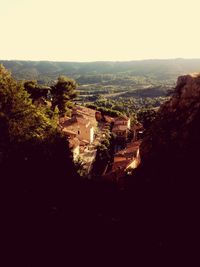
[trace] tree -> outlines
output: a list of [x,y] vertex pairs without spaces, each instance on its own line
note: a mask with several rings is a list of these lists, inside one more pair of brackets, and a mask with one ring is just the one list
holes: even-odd
[[15,141],[26,140],[34,138],[43,138],[51,126],[50,120],[39,110],[32,104],[28,94],[24,89],[22,83],[19,83],[14,80],[9,72],[2,66],[0,66],[0,113],[1,121],[3,121],[4,126],[4,130],[9,138],[9,140],[15,139]]
[[28,81],[27,80],[24,84],[24,86],[25,90],[29,93],[31,98],[33,101],[33,102],[38,100],[39,99],[44,98],[46,100],[48,97],[48,93],[49,95],[50,88],[43,86],[38,85],[37,82],[38,81],[32,80]]
[[153,109],[143,109],[145,110],[141,110],[137,115],[138,121],[140,121],[145,129],[148,129],[150,127],[156,116],[156,111]]
[[24,204],[27,200],[26,197],[32,200],[39,198],[40,202],[34,201],[38,204],[37,208],[50,205],[53,203],[62,203],[61,199],[66,195],[66,191],[70,184],[70,180],[75,176],[74,166],[72,161],[72,157],[66,137],[62,134],[54,120],[47,116],[43,109],[37,108],[32,102],[22,83],[15,81],[7,70],[2,66],[0,66],[0,156],[0,162],[1,176],[7,185],[8,192],[11,193],[13,198],[16,194],[16,201],[19,201],[18,197],[25,197]]
[[56,106],[58,107],[60,115],[65,115],[63,114],[69,113],[69,109],[73,106],[72,105],[71,99],[72,101],[75,97],[76,99],[77,94],[76,90],[77,86],[75,81],[65,76],[60,76],[58,79],[57,83],[51,87],[52,89],[52,98],[53,96],[52,103],[52,110],[54,111]]
[[4,131],[9,139],[9,141],[15,140],[15,142],[38,139],[43,139],[53,130],[54,130],[51,124],[51,120],[43,113],[41,109],[38,109],[32,104],[28,94],[24,89],[23,85],[15,81],[7,71],[2,67],[0,69],[0,117],[3,122],[4,126]]

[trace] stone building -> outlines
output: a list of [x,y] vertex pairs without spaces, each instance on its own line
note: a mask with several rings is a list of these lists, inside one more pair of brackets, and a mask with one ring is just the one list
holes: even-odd
[[115,119],[114,124],[112,131],[117,137],[121,139],[125,139],[125,140],[127,139],[130,128],[130,118],[129,118],[125,116],[120,116]]

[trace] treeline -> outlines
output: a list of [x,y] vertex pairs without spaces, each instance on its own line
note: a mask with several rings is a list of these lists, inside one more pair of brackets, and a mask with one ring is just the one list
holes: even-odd
[[133,97],[145,98],[148,97],[152,98],[157,97],[165,97],[170,89],[172,87],[169,87],[161,85],[159,86],[151,86],[147,88],[137,89],[133,89],[123,95],[124,98]]
[[[180,74],[195,72],[199,71],[200,59],[169,59],[167,60],[144,60],[140,61],[118,62],[94,62],[86,63],[74,62],[61,62],[39,61],[10,61],[2,60],[0,61],[7,69],[11,70],[15,78],[20,79],[36,79],[41,81],[44,83],[54,81],[60,74],[69,76],[79,80],[80,83],[96,83],[104,81],[106,82],[113,79],[113,75],[119,75],[133,77],[141,77],[141,79],[151,79],[151,81],[161,81],[167,83],[168,80],[173,83]],[[130,82],[128,77],[125,82]],[[119,83],[120,79],[116,82]]]
[[103,116],[104,115],[105,115],[113,117],[117,117],[123,114],[119,111],[114,109],[108,108],[104,106],[99,106],[94,103],[95,104],[87,104],[86,106],[89,108],[91,108],[101,112]]
[[[148,116],[151,117],[156,111],[168,98],[163,97],[151,98],[124,98],[120,97],[116,100],[112,99],[107,99],[103,97],[99,97],[94,103],[88,104],[87,103],[87,107],[92,108],[96,110],[101,111],[103,115],[108,115],[112,117],[116,117],[122,115],[126,115],[130,117],[132,122],[132,123],[136,123],[138,121],[142,123],[143,125],[144,121],[146,121]],[[146,122],[145,123],[146,126]]]

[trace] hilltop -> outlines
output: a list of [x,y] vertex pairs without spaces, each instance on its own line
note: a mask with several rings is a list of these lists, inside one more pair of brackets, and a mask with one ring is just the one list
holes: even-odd
[[143,60],[139,61],[115,62],[64,62],[42,61],[0,60],[0,64],[2,64],[11,71],[16,79],[36,79],[42,82],[50,82],[55,79],[61,74],[70,76],[78,80],[78,82],[82,84],[91,82],[92,83],[101,82],[104,80],[109,80],[117,77],[112,75],[116,75],[122,78],[135,76],[144,77],[159,81],[169,81],[174,82],[177,76],[192,72],[198,72],[200,69],[200,59],[162,59],[158,60]]

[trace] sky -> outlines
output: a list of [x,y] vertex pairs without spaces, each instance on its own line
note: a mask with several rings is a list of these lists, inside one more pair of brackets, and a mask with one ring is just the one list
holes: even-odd
[[184,0],[0,0],[0,23],[1,27],[0,52],[0,59],[37,60],[70,61],[124,61],[146,59],[173,58],[200,58],[200,17],[199,13],[200,7],[200,0],[192,0],[188,1]]

